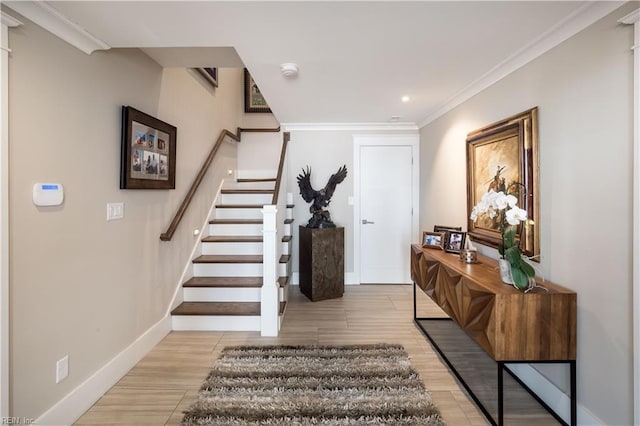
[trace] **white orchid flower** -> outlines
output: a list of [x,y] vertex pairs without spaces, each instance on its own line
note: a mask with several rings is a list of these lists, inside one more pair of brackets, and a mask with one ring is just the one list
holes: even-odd
[[526,210],[521,209],[515,205],[514,207],[507,211],[505,216],[508,224],[511,225],[518,225],[522,221],[527,220],[527,214]]
[[500,194],[496,199],[496,204],[498,209],[502,210],[506,208],[508,206],[511,208],[515,207],[518,201],[516,197],[510,194],[506,195],[501,192],[498,194]]
[[506,196],[506,201],[509,207],[512,208],[516,206],[518,201],[518,199],[513,195],[510,194]]

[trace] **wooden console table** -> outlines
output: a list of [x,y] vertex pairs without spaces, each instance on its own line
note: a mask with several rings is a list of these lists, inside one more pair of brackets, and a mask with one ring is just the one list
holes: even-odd
[[[562,423],[566,423],[517,378],[505,364],[520,363],[567,363],[570,369],[571,405],[571,425],[576,425],[576,324],[577,296],[575,292],[549,282],[543,284],[548,291],[536,289],[526,294],[501,282],[496,261],[480,255],[476,264],[465,264],[455,255],[438,250],[425,249],[415,244],[411,246],[411,276],[414,283],[414,322],[432,343],[492,424],[504,425],[503,400],[503,371],[507,371],[548,410]],[[416,287],[421,289],[446,312],[459,328],[497,364],[497,421],[469,387],[424,325],[434,318],[417,318]]]

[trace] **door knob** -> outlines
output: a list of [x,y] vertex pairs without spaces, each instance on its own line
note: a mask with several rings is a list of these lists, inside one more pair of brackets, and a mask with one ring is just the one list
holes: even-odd
[[365,220],[367,219],[362,219],[362,224],[373,224],[376,222]]

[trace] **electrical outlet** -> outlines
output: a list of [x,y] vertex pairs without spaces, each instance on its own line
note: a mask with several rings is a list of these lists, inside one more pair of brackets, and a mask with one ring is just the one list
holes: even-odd
[[70,356],[66,355],[56,363],[56,383],[58,383],[67,377],[69,373],[69,357]]
[[112,220],[121,219],[124,217],[124,203],[108,203],[107,206],[107,219],[108,221]]

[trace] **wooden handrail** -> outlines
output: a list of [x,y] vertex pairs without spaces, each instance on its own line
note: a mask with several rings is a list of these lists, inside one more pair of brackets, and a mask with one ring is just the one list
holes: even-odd
[[225,138],[228,137],[237,141],[240,142],[240,133],[234,134],[228,130],[224,129],[221,132],[218,138],[198,173],[169,226],[166,232],[162,233],[159,238],[163,241],[170,241],[186,211],[196,191],[204,177],[218,150]]
[[287,145],[290,139],[290,133],[286,131],[283,135],[283,142],[279,164],[278,172],[277,174],[273,197],[272,202],[273,206],[277,204],[280,187],[281,180],[282,176]]

